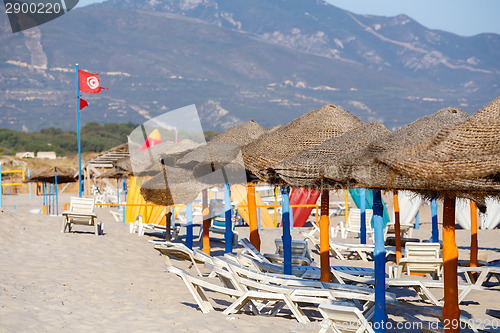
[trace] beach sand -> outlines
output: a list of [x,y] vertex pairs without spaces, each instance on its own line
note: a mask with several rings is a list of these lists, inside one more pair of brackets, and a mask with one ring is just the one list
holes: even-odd
[[[320,315],[309,307],[306,312],[318,320],[309,325],[299,325],[286,309],[275,317],[256,316],[246,313],[226,316],[221,313],[230,301],[222,296],[213,304],[217,311],[203,314],[180,278],[164,271],[165,263],[147,240],[161,238],[160,233],[146,235],[142,237],[129,233],[129,226],[115,221],[109,212],[110,208],[97,208],[98,220],[104,223],[104,236],[95,236],[93,227],[75,226],[73,233],[61,233],[62,217],[41,215],[30,212],[42,208],[42,198],[34,196],[31,201],[26,194],[3,196],[3,208],[0,213],[0,332],[93,332],[264,332],[270,329],[276,332],[315,332],[319,331]],[[483,291],[472,291],[466,299],[466,304],[461,306],[462,314],[469,315],[479,322],[492,318],[485,314],[486,308],[499,309],[500,286],[487,288]],[[431,305],[420,300],[414,292],[401,289],[390,289],[398,295],[399,307],[388,307],[389,319],[402,322],[404,313],[418,314],[421,307]],[[480,255],[487,255],[487,260],[500,259],[499,239],[500,229],[478,232]],[[430,238],[430,206],[423,206],[420,215],[420,229],[414,231],[413,236],[424,240]],[[261,230],[262,253],[274,253],[274,239],[280,237],[282,230],[273,228]],[[456,230],[460,259],[469,259],[470,230]],[[373,267],[373,262],[331,260],[331,264],[354,265]],[[223,254],[224,243],[212,241],[213,255]],[[59,197],[60,213],[64,202],[69,202],[69,193]],[[248,237],[248,227],[236,227],[241,237]],[[294,239],[303,239],[296,227],[292,233]],[[330,223],[334,226],[344,216],[335,216]],[[187,270],[187,263],[175,261],[176,265]],[[319,256],[314,252],[315,261],[319,263]],[[184,228],[181,233],[181,241],[185,233]],[[199,249],[201,243],[194,242]]]

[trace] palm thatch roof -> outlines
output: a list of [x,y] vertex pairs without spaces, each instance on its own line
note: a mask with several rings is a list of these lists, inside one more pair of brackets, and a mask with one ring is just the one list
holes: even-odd
[[244,147],[243,152],[243,157],[246,169],[251,173],[263,180],[268,180],[268,175],[266,169],[283,160],[292,157],[302,150],[316,146],[331,138],[339,136],[362,125],[361,121],[350,113],[337,106],[331,105],[327,105],[319,109],[310,112],[292,121],[286,125],[269,132]]
[[165,166],[165,170],[161,172],[142,184],[140,192],[143,197],[146,201],[165,206],[176,204],[182,204],[189,203],[195,200],[199,193],[204,189],[212,187],[208,185],[200,182],[194,178],[191,170],[176,168]]
[[381,155],[379,160],[401,173],[424,179],[439,181],[446,181],[458,179],[470,179],[482,177],[500,177],[500,142],[499,138],[500,128],[500,96],[490,104],[463,122],[451,127],[445,128],[423,143]]
[[164,158],[164,155],[178,154],[190,150],[200,145],[192,140],[185,139],[178,142],[179,143],[167,142],[157,144],[147,149],[141,151],[139,147],[131,143],[130,156],[130,163],[135,176],[154,175],[162,171],[162,162]]
[[293,186],[309,186],[315,184],[319,184],[327,169],[333,166],[339,165],[340,161],[344,155],[349,155],[357,151],[362,147],[368,147],[368,145],[378,138],[388,135],[390,132],[384,125],[377,123],[372,123],[368,124],[364,124],[338,137],[331,138],[319,145],[301,151],[296,155],[290,158],[284,160],[274,165],[269,169],[274,172],[286,183]]
[[50,168],[35,170],[32,172],[30,177],[24,180],[25,183],[32,182],[46,182],[55,183],[55,176],[57,172],[57,183],[62,183],[75,182],[77,181],[76,172],[73,168],[50,167]]
[[199,164],[207,164],[214,163],[223,165],[232,161],[240,154],[241,148],[260,137],[269,130],[254,121],[246,121],[240,125],[230,128],[224,132],[214,137],[212,140],[188,153],[176,162],[176,166],[180,166],[186,168],[193,168]]
[[202,190],[217,185],[221,186],[225,183],[246,183],[246,177],[240,148],[269,130],[254,121],[248,121],[238,126],[233,127],[212,139],[209,143],[178,153],[160,154],[159,159],[164,165],[160,167],[162,171],[157,173],[154,177],[143,184],[141,188],[141,193],[146,200],[158,204],[167,205],[192,202]]

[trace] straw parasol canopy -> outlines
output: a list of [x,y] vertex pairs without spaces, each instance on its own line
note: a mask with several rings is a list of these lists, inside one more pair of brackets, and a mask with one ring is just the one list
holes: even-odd
[[382,155],[379,160],[401,173],[424,179],[431,179],[435,181],[447,181],[457,179],[470,179],[482,177],[493,177],[498,178],[500,174],[500,141],[497,136],[500,131],[500,96],[497,99],[462,123],[442,130],[436,135],[422,143],[405,149]]
[[366,147],[375,140],[381,137],[387,136],[390,132],[384,125],[377,123],[364,124],[340,136],[328,140],[317,146],[303,150],[293,157],[284,160],[274,165],[270,168],[286,183],[290,185],[299,187],[304,186],[319,185],[326,169],[333,165],[337,165],[343,155],[348,155],[362,147]]
[[268,176],[266,169],[283,160],[292,157],[302,150],[308,148],[316,146],[331,138],[339,136],[364,124],[355,116],[339,107],[332,105],[327,105],[319,109],[310,112],[273,131],[266,133],[243,149],[243,157],[247,170],[258,177],[262,180],[268,180]]
[[132,172],[132,165],[130,159],[130,157],[125,157],[118,160],[114,163],[115,168],[119,168],[121,170],[128,171]]
[[[421,118],[395,132],[391,133],[380,124],[367,124],[340,137],[332,139],[319,146],[303,151],[296,156],[273,166],[274,171],[288,184],[298,186],[307,186],[336,187],[339,183],[346,184],[350,187],[363,187],[381,189],[407,189],[414,190],[426,196],[442,196],[446,193],[475,200],[480,207],[484,207],[483,196],[479,192],[496,190],[499,186],[489,179],[462,180],[449,182],[431,182],[392,172],[388,166],[375,160],[381,152],[396,149],[405,145],[417,144],[432,136],[438,130],[436,123],[440,126],[447,126],[458,123],[467,117],[466,113],[461,110],[452,108],[445,108],[432,115]],[[471,190],[478,192],[474,195]]]
[[358,139],[351,142],[351,146],[358,147],[348,151],[337,158],[336,164],[331,166],[325,170],[324,176],[328,179],[344,183],[348,183],[353,186],[359,186],[383,189],[430,189],[435,188],[437,184],[430,184],[420,181],[415,180],[406,176],[396,175],[392,175],[389,167],[376,161],[375,158],[383,152],[391,151],[402,147],[417,144],[429,138],[438,130],[439,126],[443,127],[458,123],[466,119],[467,115],[464,111],[454,108],[446,108],[438,111],[435,114],[423,117],[395,132],[382,135],[382,133],[370,143],[365,140]]
[[165,171],[157,174],[142,185],[140,190],[141,194],[146,201],[154,203],[154,204],[167,206],[175,204],[183,204],[193,202],[203,189],[207,189],[212,186],[199,182],[194,178],[191,170],[176,168],[165,166]]
[[177,143],[169,142],[164,142],[153,146],[147,149],[141,151],[136,147],[130,149],[131,154],[130,157],[131,166],[135,176],[155,175],[163,170],[161,161],[163,160],[164,155],[178,154],[197,147],[199,144],[191,140],[185,139],[187,140],[182,140]]
[[77,172],[72,168],[49,167],[51,168],[35,170],[32,172],[30,177],[24,180],[25,183],[32,182],[46,182],[55,183],[55,175],[57,172],[57,183],[61,183],[76,182],[77,180],[75,176]]
[[131,172],[123,170],[111,169],[101,174],[96,178],[98,178],[105,179],[103,178],[112,179],[121,179],[125,177],[129,177],[131,174]]
[[181,152],[177,155],[173,153],[159,155],[159,161],[163,163],[161,170],[151,179],[144,183],[140,190],[145,200],[158,204],[167,205],[192,202],[203,189],[207,189],[215,185],[222,185],[226,183],[240,183],[246,181],[241,152],[240,148],[269,130],[254,121],[247,121],[240,125],[229,129],[212,139],[209,143]]
[[193,168],[199,164],[207,164],[214,163],[223,165],[232,161],[237,157],[240,152],[241,148],[260,137],[269,130],[251,119],[251,121],[247,121],[238,126],[232,127],[220,134],[216,136],[209,142],[188,153],[177,161],[176,166],[180,166],[186,168]]

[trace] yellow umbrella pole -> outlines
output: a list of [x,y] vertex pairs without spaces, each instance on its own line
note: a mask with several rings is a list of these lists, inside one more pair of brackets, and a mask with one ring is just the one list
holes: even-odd
[[455,199],[445,195],[444,201],[443,222],[443,253],[444,275],[444,305],[442,311],[444,321],[450,323],[445,330],[447,332],[460,332],[460,312],[458,300],[458,279],[457,275],[458,257],[458,249],[455,240]]
[[[471,222],[471,234],[470,257],[470,267],[477,267],[478,255],[478,249],[477,226],[477,208],[476,203],[472,200],[470,200]],[[477,279],[477,272],[472,272],[472,275],[473,273],[475,279]]]
[[320,280],[326,282],[330,282],[330,266],[329,243],[329,190],[323,190],[321,197],[321,215],[319,223],[320,231],[320,257],[321,275]]

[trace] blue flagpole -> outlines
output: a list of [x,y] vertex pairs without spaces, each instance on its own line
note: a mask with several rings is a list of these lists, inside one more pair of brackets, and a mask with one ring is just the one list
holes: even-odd
[[56,210],[56,214],[58,217],[58,199],[57,182],[57,172],[55,172],[55,191],[56,205],[55,203]]
[[281,187],[282,199],[282,237],[284,257],[284,274],[291,275],[292,273],[292,261],[291,244],[290,219],[289,194],[291,190],[287,187]]
[[52,215],[52,197],[53,185],[52,183],[48,183],[49,185],[48,207],[49,207],[48,211],[48,215]]
[[[29,199],[32,200],[32,195],[31,190],[32,192],[31,183],[31,182],[28,183],[29,187]],[[27,173],[28,178],[30,178],[30,168],[29,170],[28,168]]]
[[42,191],[43,203],[44,215],[46,212],[46,191],[45,182],[43,182],[42,185]]
[[52,189],[51,192],[52,190],[51,196],[52,194],[51,203],[51,215],[54,215],[55,201],[55,184],[53,183],[51,185]]
[[224,198],[225,220],[225,253],[232,253],[233,245],[233,237],[231,209],[230,186],[227,182],[224,186]]
[[373,319],[374,331],[378,333],[381,332],[386,332],[385,324],[387,323],[386,305],[385,298],[385,267],[386,259],[385,261],[386,253],[384,244],[383,225],[383,209],[380,190],[374,190],[373,195],[374,235],[375,240],[374,259],[375,281],[375,309]]
[[79,82],[79,71],[78,64],[76,64],[76,77],[77,99],[77,115],[78,137],[78,149],[79,171],[78,185],[79,189],[79,197],[82,197],[82,186],[81,167],[82,169],[81,162],[81,144],[80,123],[80,103]]
[[123,224],[126,224],[126,212],[127,196],[126,179],[126,177],[124,177],[123,180],[124,199],[124,205],[122,206]]
[[193,221],[192,206],[191,202],[186,205],[186,246],[190,249],[192,249],[193,243]]
[[362,244],[366,244],[366,199],[365,190],[366,189],[363,188],[359,189],[360,199],[360,215],[361,213],[360,222],[360,243]]

